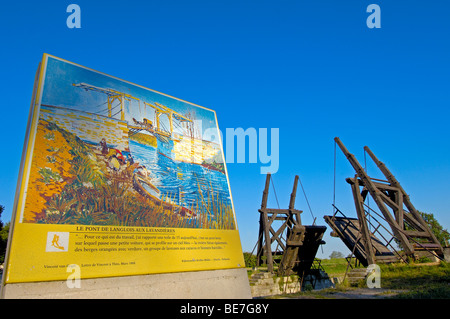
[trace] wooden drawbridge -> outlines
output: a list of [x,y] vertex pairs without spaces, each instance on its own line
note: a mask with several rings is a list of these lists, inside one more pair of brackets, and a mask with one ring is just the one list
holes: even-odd
[[[268,192],[271,179],[271,175],[267,174],[266,181],[260,212],[260,221],[259,236],[257,244],[257,266],[260,266],[264,260],[268,268],[268,272],[275,273],[274,265],[278,265],[276,260],[279,260],[277,272],[278,276],[288,276],[293,273],[297,273],[301,277],[305,277],[310,270],[314,262],[316,254],[320,245],[325,243],[322,239],[327,226],[306,225],[302,225],[300,215],[303,211],[297,210],[294,207],[299,176],[295,176],[294,186],[291,195],[288,209],[275,209],[267,207]],[[282,222],[277,228],[275,222]],[[272,249],[272,244],[276,244],[277,248]]]
[[[324,216],[325,220],[333,229],[335,233],[356,255],[362,264],[366,265],[378,262],[392,262],[397,258],[409,257],[415,259],[417,251],[425,250],[439,258],[443,258],[443,248],[421,215],[412,204],[408,195],[394,176],[381,161],[379,161],[368,147],[364,147],[365,152],[369,155],[386,179],[382,180],[370,177],[357,160],[355,156],[349,152],[337,136],[335,141],[342,151],[356,172],[354,178],[346,178],[347,183],[351,186],[357,214],[357,218],[336,217],[336,213],[332,216]],[[368,206],[365,202],[367,195],[371,196],[379,209],[379,213]],[[399,244],[404,257],[396,253],[392,244],[394,239]],[[380,231],[380,227],[384,228],[384,233],[392,237],[388,241]],[[379,219],[376,225],[371,225],[371,220]],[[388,226],[383,226],[382,221]],[[371,226],[375,229],[371,232]],[[383,237],[381,242],[379,236]]]
[[[336,212],[333,216],[324,216],[325,221],[331,228],[333,230],[331,234],[332,237],[339,237],[347,247],[353,253],[360,263],[366,267],[369,265],[368,258],[366,251],[366,246],[361,234],[361,222],[356,218],[350,218],[346,216],[337,209]],[[376,263],[390,263],[399,261],[403,257],[392,247],[388,248],[391,244],[392,237],[390,237],[388,241],[381,233],[374,232],[370,234],[370,243],[372,246],[372,250],[374,253]],[[373,222],[373,217],[370,221]],[[376,236],[377,234],[381,239]],[[337,216],[338,213],[341,216]]]

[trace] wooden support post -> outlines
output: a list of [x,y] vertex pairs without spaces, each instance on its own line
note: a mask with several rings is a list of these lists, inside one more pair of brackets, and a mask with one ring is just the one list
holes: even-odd
[[269,172],[266,177],[265,188],[263,192],[263,194],[261,206],[261,210],[263,210],[267,208],[268,193],[269,191],[271,175]]
[[294,210],[296,195],[298,183],[299,176],[297,174],[295,177],[293,188],[291,195],[289,204],[289,208],[291,211]]
[[263,245],[264,241],[264,233],[263,229],[264,223],[263,214],[261,213],[260,212],[259,229],[258,238],[256,256],[256,265],[257,267],[261,266],[262,258],[262,257],[264,254],[264,249]]
[[257,253],[257,266],[261,265],[262,258],[265,254],[266,258],[266,262],[269,272],[273,272],[273,261],[271,247],[270,226],[268,218],[267,209],[266,211],[267,205],[268,195],[270,184],[271,174],[269,173],[266,177],[265,189],[264,189],[261,206],[260,213],[260,223],[258,244]]
[[[297,174],[295,177],[293,188],[290,199],[289,206],[289,213],[290,223],[288,223],[288,227],[291,228],[292,224],[296,224],[301,225],[301,220],[300,213],[299,211],[295,211],[295,205],[296,195],[299,177]],[[294,221],[294,217],[295,215],[295,219]]]
[[[371,240],[371,236],[368,228],[367,223],[366,217],[364,209],[364,201],[360,192],[357,174],[354,179],[351,179],[352,182],[351,186],[358,218],[360,226],[361,234],[365,251],[367,261],[368,265],[376,263],[375,256]],[[356,248],[357,243],[355,243]]]
[[[272,249],[272,243],[277,243],[277,250],[279,246],[284,253],[288,247],[287,246],[283,239],[283,233],[286,229],[286,241],[291,235],[294,227],[301,225],[301,221],[300,214],[303,212],[295,209],[295,201],[299,177],[295,175],[295,179],[291,195],[288,209],[279,209],[267,208],[268,195],[271,179],[271,175],[267,174],[265,186],[262,198],[261,207],[259,210],[260,214],[260,220],[259,235],[257,245],[257,266],[262,265],[262,259],[265,255],[268,271],[272,273],[274,272],[274,259]],[[283,221],[283,224],[279,228],[275,229],[271,225],[276,221]]]
[[400,192],[396,192],[396,201],[398,206],[398,210],[396,210],[396,219],[398,223],[400,229],[404,230],[404,220],[403,201],[403,196],[402,192],[398,191]]

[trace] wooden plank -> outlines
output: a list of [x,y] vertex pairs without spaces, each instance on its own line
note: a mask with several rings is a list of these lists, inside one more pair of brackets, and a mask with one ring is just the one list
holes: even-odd
[[299,176],[297,174],[295,177],[293,188],[290,199],[289,206],[289,210],[292,211],[294,210],[296,195],[298,183]]
[[[354,218],[324,216],[325,221],[326,221],[341,239],[348,248],[353,251],[356,257],[364,266],[368,266],[367,255],[362,244],[359,240],[358,236],[360,232],[360,224],[358,219]],[[376,260],[388,259],[387,257],[395,258],[396,261],[399,258],[391,251],[371,232],[371,242],[373,247],[376,251],[374,254]]]
[[372,246],[370,233],[368,229],[367,222],[365,216],[364,206],[363,205],[364,201],[362,198],[360,193],[358,180],[355,176],[354,183],[351,185],[353,194],[359,222],[360,226],[360,232],[362,236],[363,242],[364,250],[366,254],[366,257],[368,264],[375,264],[375,258],[373,248]]
[[267,213],[263,213],[263,220],[264,222],[263,227],[265,239],[265,247],[266,263],[268,268],[268,272],[272,273],[273,271],[273,258],[271,248],[270,232],[270,228]]
[[[270,238],[270,242],[271,244],[275,241],[277,241],[280,246],[284,251],[285,247],[285,246],[283,242],[279,236],[280,235],[276,235],[276,234],[272,227],[270,227],[270,233],[274,236]],[[279,231],[278,229],[277,233]],[[272,252],[271,253],[272,255]]]
[[412,214],[405,212],[404,213],[404,218],[408,223],[408,224],[416,229],[416,230],[421,231],[425,231],[424,227],[419,223]]
[[314,261],[316,255],[319,247],[323,243],[322,239],[324,234],[326,230],[326,226],[307,225],[309,226],[305,226],[305,230],[304,234],[303,245],[299,247],[298,252],[298,261],[295,265],[294,269],[297,273],[303,277],[308,274]]
[[422,243],[418,244],[416,243],[412,245],[419,250],[439,250],[441,247],[441,245],[433,243]]
[[294,216],[293,212],[295,211],[295,202],[297,189],[299,176],[297,175],[296,175],[294,180],[293,189],[291,193],[289,205],[288,224],[288,226],[291,230],[294,224],[301,224],[301,220],[300,219],[296,220],[294,218],[295,215],[298,218],[300,218],[300,214],[295,214]]
[[381,196],[381,197],[388,206],[395,211],[396,210],[398,210],[400,206],[399,205],[399,204],[390,199],[384,192],[380,191],[379,193]]
[[[322,238],[326,228],[325,226],[311,226],[295,225],[292,230],[291,235],[287,241],[287,247],[283,255],[278,272],[278,275],[283,276],[290,275],[292,271],[297,272],[300,276],[304,277],[309,271],[313,262],[319,246],[323,243]],[[302,245],[298,245],[301,241]]]
[[271,250],[270,229],[268,217],[267,211],[266,213],[265,210],[267,206],[268,194],[269,191],[271,174],[269,173],[266,177],[265,187],[263,193],[261,205],[261,210],[262,212],[260,216],[260,232],[258,246],[258,251],[259,255],[257,257],[257,261],[258,267],[262,259],[262,255],[266,255],[266,262],[269,272],[273,272],[273,258]]
[[323,216],[328,225],[333,229],[350,251],[354,251],[356,257],[364,266],[368,266],[365,254],[364,249],[358,242],[359,228],[359,224],[358,219],[354,218],[333,217],[329,216]]
[[396,216],[396,218],[399,228],[403,230],[404,228],[404,219],[403,200],[403,195],[401,191],[399,191],[396,193],[396,197],[398,208],[395,212]]
[[303,245],[303,242],[301,241],[289,240],[288,239],[286,243],[288,247],[298,247]]
[[425,238],[430,238],[429,234],[427,232],[421,231],[412,231],[408,230],[403,232],[408,236],[412,237]]

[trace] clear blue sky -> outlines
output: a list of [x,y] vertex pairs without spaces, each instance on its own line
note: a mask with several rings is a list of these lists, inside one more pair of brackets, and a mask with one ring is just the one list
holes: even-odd
[[[450,229],[450,135],[449,131],[450,81],[450,3],[446,1],[383,1],[379,0],[317,1],[233,1],[98,1],[73,0],[69,1],[7,1],[0,6],[1,62],[1,143],[3,154],[0,158],[0,203],[7,208],[1,219],[8,221],[11,215],[36,68],[44,52],[215,110],[221,128],[280,128],[280,168],[273,178],[281,208],[287,207],[295,173],[300,176],[318,224],[324,224],[322,216],[332,212],[333,186],[333,138],[338,135],[350,150],[363,162],[363,146],[367,144],[398,178],[418,209],[433,213],[445,228]],[[251,164],[228,164],[229,176],[243,248],[249,252],[256,242],[260,205],[265,176],[259,174],[261,163]],[[338,150],[336,203],[349,215],[355,216],[351,193],[344,178],[355,174],[350,165]],[[81,29],[68,29],[66,8],[71,2],[81,6]],[[368,29],[366,8],[373,2],[381,7],[381,29]],[[324,249],[318,256],[328,257],[333,250],[349,253],[337,238],[330,238],[328,229]],[[303,219],[305,225],[313,222],[300,188],[295,208],[304,210]],[[276,208],[276,202],[272,192],[268,204]]]

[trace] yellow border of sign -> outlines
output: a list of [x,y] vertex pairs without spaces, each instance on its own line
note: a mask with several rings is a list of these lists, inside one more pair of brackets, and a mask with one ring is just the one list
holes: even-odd
[[4,264],[5,266],[4,272],[2,278],[2,287],[4,286],[7,280],[7,275],[9,270],[10,254],[14,229],[17,222],[17,211],[20,204],[20,200],[23,196],[23,190],[25,189],[23,181],[25,177],[24,171],[27,166],[31,165],[31,159],[30,161],[28,155],[32,150],[29,144],[29,140],[34,119],[36,116],[36,106],[37,96],[41,86],[43,63],[44,59],[45,61],[46,54],[44,53],[42,61],[40,62],[35,76],[35,80],[33,86],[33,92],[31,101],[26,134],[24,143],[18,179],[16,187],[16,192],[14,201],[10,227]]
[[[15,279],[10,281],[10,277],[12,249],[16,245],[15,241],[23,245],[25,240],[23,236],[14,239],[14,229],[20,227],[22,231],[26,229],[32,233],[39,233],[39,235],[32,234],[27,238],[30,243],[30,247],[36,246],[37,250],[42,249],[42,243],[38,244],[42,239],[42,234],[44,234],[49,230],[63,230],[73,229],[77,225],[32,225],[39,226],[34,228],[29,225],[24,225],[22,221],[26,197],[26,193],[32,161],[38,120],[39,118],[40,106],[47,67],[48,58],[59,60],[138,87],[213,112],[218,130],[220,132],[218,125],[217,116],[215,111],[205,107],[168,95],[142,86],[80,65],[54,56],[49,54],[44,53],[43,57],[37,72],[34,87],[24,146],[13,211],[11,228],[9,236],[7,251],[5,262],[6,267],[2,282],[2,285],[13,282],[42,281],[36,273],[29,275],[19,275],[15,274]],[[230,262],[218,262],[216,266],[209,265],[205,267],[195,268],[196,266],[190,265],[181,269],[173,266],[168,269],[157,267],[156,271],[138,272],[135,274],[194,271],[198,270],[240,268],[245,267],[243,262],[242,249],[240,240],[232,195],[230,190],[230,195],[236,229],[231,231],[220,231],[216,230],[207,232],[210,234],[219,233],[223,235],[225,240],[229,240],[234,248],[228,251],[233,260],[234,266],[230,266]],[[33,255],[34,259],[41,261],[46,259],[30,248],[26,248],[22,254],[27,253]],[[106,272],[106,275],[96,274],[87,276],[86,278],[93,278],[115,276],[114,272]],[[177,229],[179,235],[187,235],[195,233],[195,230],[187,229]],[[225,163],[222,140],[219,134],[223,162]],[[226,165],[224,165],[228,185],[230,189],[230,185]],[[209,256],[207,251],[199,252],[198,256]],[[66,261],[59,254],[55,260]],[[131,273],[119,274],[119,276],[133,275],[133,269]],[[187,253],[181,253],[180,257],[187,258]],[[148,264],[148,261],[142,261],[147,267],[154,264]],[[25,272],[29,271],[22,267],[16,266]],[[81,260],[87,262],[86,257],[82,257]],[[54,278],[48,280],[58,280],[64,278]],[[21,258],[27,258],[22,255]],[[32,227],[35,231],[31,231]],[[240,251],[236,251],[238,247]]]
[[[15,218],[15,222],[22,222],[22,220],[26,190],[27,189],[33,153],[38,120],[39,116],[40,105],[43,88],[43,81],[45,77],[47,60],[45,53],[40,66],[38,84],[36,94],[32,103],[32,116],[29,134],[27,137],[28,141],[25,141],[26,149],[23,175],[22,177],[19,197],[17,211],[21,212]],[[13,214],[17,214],[16,210]]]

